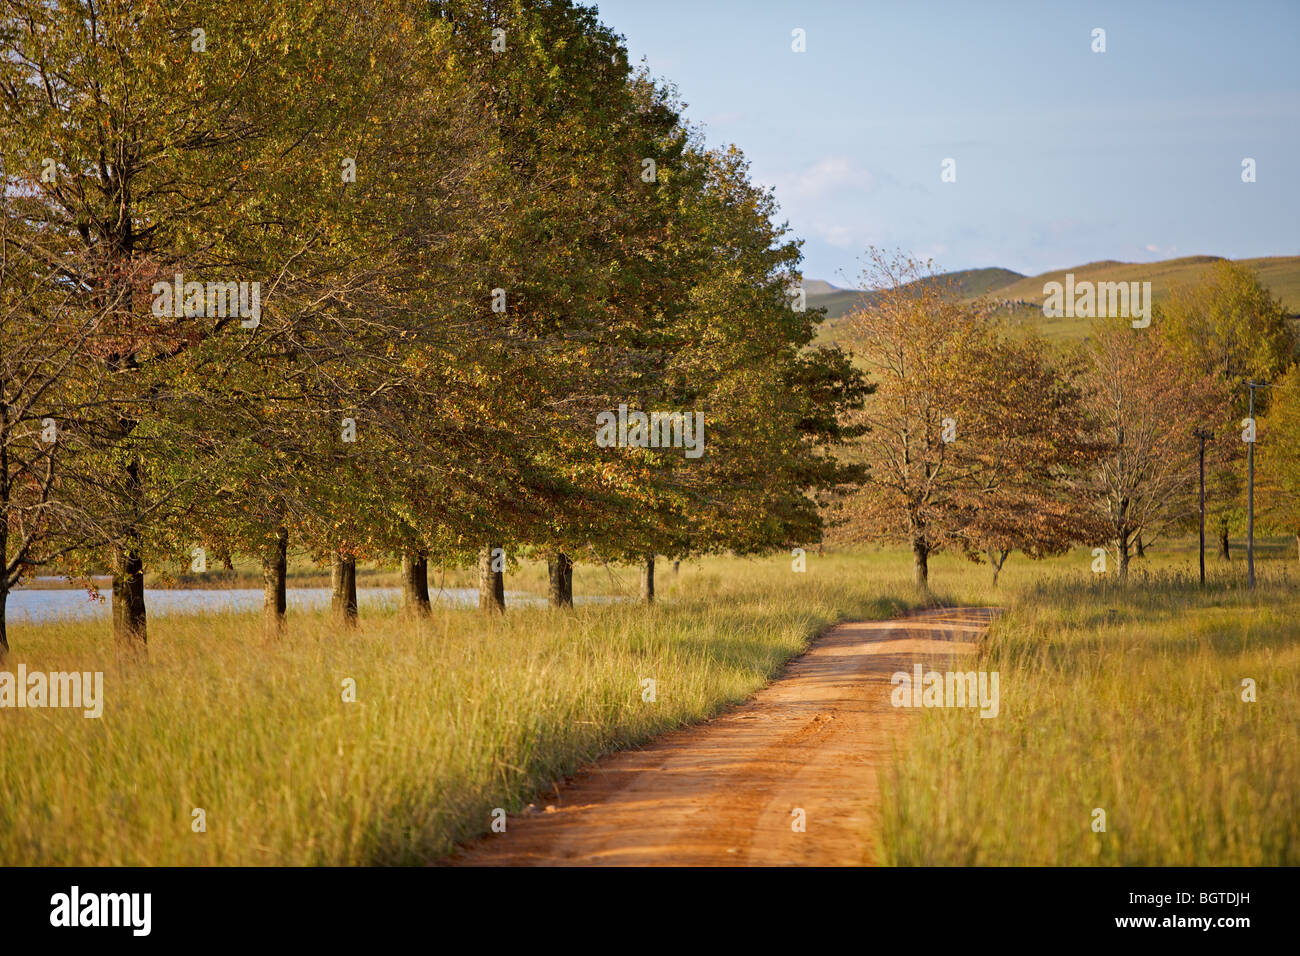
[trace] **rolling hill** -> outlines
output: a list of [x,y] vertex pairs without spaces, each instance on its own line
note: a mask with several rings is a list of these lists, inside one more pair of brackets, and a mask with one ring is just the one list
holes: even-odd
[[[1158,303],[1165,299],[1174,285],[1194,283],[1208,265],[1223,258],[1215,256],[1193,256],[1148,263],[1129,263],[1105,260],[1053,271],[1030,277],[1007,269],[989,268],[962,270],[942,274],[935,279],[952,282],[966,298],[988,297],[1005,305],[1013,320],[1037,327],[1048,338],[1077,339],[1087,334],[1090,321],[1071,318],[1047,318],[1042,314],[1043,286],[1050,281],[1064,282],[1065,273],[1073,273],[1076,281],[1151,282],[1152,298]],[[1292,315],[1300,314],[1300,255],[1235,260],[1253,269]],[[856,306],[869,302],[870,293],[852,289],[840,289],[818,279],[806,283],[808,308],[827,308],[828,331],[833,329],[834,321]]]
[[[980,268],[948,272],[934,278],[939,281],[952,282],[957,290],[966,298],[987,294],[1026,277],[1019,273],[1001,268]],[[857,289],[847,289],[836,287],[822,280],[807,280],[804,284],[809,308],[827,308],[827,319],[839,318],[857,305],[869,298],[869,294]]]

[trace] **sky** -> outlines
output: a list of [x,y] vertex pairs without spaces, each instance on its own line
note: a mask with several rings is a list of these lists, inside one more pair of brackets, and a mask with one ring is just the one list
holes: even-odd
[[[940,270],[1001,266],[1030,275],[1104,259],[1141,262],[1193,255],[1219,255],[1231,258],[1300,254],[1300,0],[1218,2],[885,2],[881,0],[593,0],[605,25],[624,36],[634,62],[644,59],[653,74],[676,85],[690,121],[701,125],[708,145],[738,144],[750,161],[752,179],[772,188],[794,235],[805,240],[803,274],[845,286],[858,284],[867,245],[897,248],[933,260]],[[1255,183],[1241,181],[1245,158],[1255,159]],[[955,182],[940,181],[944,160],[954,159]],[[806,52],[793,52],[795,29],[804,30]],[[1105,30],[1105,52],[1093,52],[1096,28]]]

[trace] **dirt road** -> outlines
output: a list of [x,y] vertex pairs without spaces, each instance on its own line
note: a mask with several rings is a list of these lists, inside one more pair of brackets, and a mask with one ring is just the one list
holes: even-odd
[[[507,832],[480,837],[447,862],[457,865],[858,865],[874,863],[873,829],[880,810],[879,783],[912,710],[890,706],[891,676],[918,663],[939,669],[955,655],[971,654],[996,611],[989,608],[923,610],[892,621],[847,623],[830,630],[788,668],[784,675],[740,706],[711,721],[662,736],[641,749],[614,754],[596,763],[550,796],[539,798],[536,811],[509,817]],[[806,832],[793,831],[794,809],[805,812]]]

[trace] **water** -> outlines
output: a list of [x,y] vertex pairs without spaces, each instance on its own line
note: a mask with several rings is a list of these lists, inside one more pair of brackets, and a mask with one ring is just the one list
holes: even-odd
[[[82,620],[108,617],[111,612],[112,595],[107,589],[100,591],[101,599],[92,599],[85,590],[72,589],[48,590],[20,589],[9,594],[7,616],[10,622],[36,623],[57,620]],[[191,614],[260,611],[263,605],[262,589],[145,589],[146,608],[150,617]],[[291,588],[286,591],[289,610],[310,611],[329,607],[331,592],[329,588]],[[358,604],[361,609],[393,610],[400,605],[401,592],[399,588],[359,588]],[[476,607],[478,600],[478,589],[460,588],[431,592],[431,598],[435,604],[445,604],[455,607]],[[507,607],[545,605],[546,599],[523,592],[507,591],[506,596]],[[608,598],[591,597],[577,599],[577,603],[606,602]]]

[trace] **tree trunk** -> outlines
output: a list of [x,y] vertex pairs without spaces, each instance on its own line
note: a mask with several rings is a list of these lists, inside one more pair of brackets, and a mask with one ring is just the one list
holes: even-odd
[[672,570],[674,575],[678,574],[680,565],[680,559],[674,559],[673,564]]
[[1228,527],[1227,520],[1221,522],[1220,529],[1219,551],[1218,557],[1223,560],[1230,560],[1230,553]]
[[928,560],[929,550],[924,536],[918,535],[913,537],[914,575],[914,582],[917,587],[928,588]]
[[1136,537],[1136,557],[1139,558],[1145,559],[1146,555],[1142,534],[1140,531]]
[[[0,585],[0,664],[4,663],[10,650],[7,638],[7,633],[6,610],[8,594],[8,589]],[[0,573],[3,573],[2,569],[4,565],[0,565]]]
[[[134,525],[125,529],[112,549],[112,619],[114,636],[119,645],[143,648],[147,643],[147,629],[142,551],[139,529]],[[128,492],[133,496],[132,504],[138,502],[143,493],[139,462],[134,460],[127,466],[125,475]]]
[[548,558],[549,589],[548,594],[549,603],[551,607],[573,607],[572,578],[572,563],[562,551]]
[[1122,583],[1127,581],[1130,559],[1129,536],[1126,534],[1120,537],[1117,543],[1117,549],[1120,563],[1119,572],[1119,579]]
[[267,544],[264,550],[262,560],[264,603],[264,631],[267,637],[276,637],[282,634],[285,628],[287,605],[287,555],[288,533],[286,528],[282,526],[276,529],[274,540]]
[[147,645],[147,627],[144,591],[144,575],[138,535],[132,530],[126,533],[122,542],[113,547],[112,612],[113,633],[116,641],[121,645],[138,649]]
[[490,546],[486,546],[480,551],[479,568],[479,608],[487,612],[505,612],[504,586],[504,572],[492,570],[493,551],[497,550]]
[[353,626],[357,625],[358,615],[356,584],[356,564],[355,557],[345,557],[336,552],[332,555],[331,578],[332,591],[331,610],[336,620],[344,625]]
[[401,559],[403,600],[403,613],[409,616],[418,617],[428,616],[431,612],[431,605],[428,588],[428,574],[427,557],[414,552],[404,552]]
[[655,556],[651,554],[645,558],[642,568],[640,596],[642,602],[649,604],[654,602],[655,596]]
[[1000,573],[1010,552],[1008,551],[998,551],[993,548],[987,548],[987,556],[992,568],[992,586],[997,586]]
[[421,614],[426,615],[431,614],[431,603],[428,584],[429,572],[427,555],[423,554],[418,555],[415,573],[416,597],[417,604]]
[[[1300,533],[1297,533],[1296,537],[1297,553],[1297,559],[1300,560]],[[0,614],[0,624],[2,624],[2,614]]]

